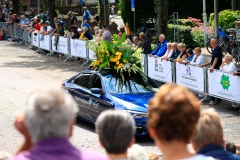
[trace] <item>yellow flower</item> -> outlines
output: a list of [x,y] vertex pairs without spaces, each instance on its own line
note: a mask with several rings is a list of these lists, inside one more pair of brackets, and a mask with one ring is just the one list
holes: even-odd
[[107,52],[106,50],[106,54],[109,54],[108,50]]
[[117,58],[119,61],[121,59],[121,55],[120,54]]
[[114,69],[117,69],[119,67],[115,66],[114,65]]
[[115,62],[119,59],[115,58],[114,57],[113,62]]
[[124,63],[128,62],[124,59],[123,62]]
[[119,61],[117,61],[116,64],[119,65]]
[[114,58],[111,58],[110,61],[113,62],[114,62]]
[[117,52],[114,54],[118,56],[121,55],[123,54],[120,52]]
[[113,41],[114,44],[117,44],[119,42],[117,41]]
[[101,63],[98,61],[95,62],[97,66],[98,65]]
[[118,68],[122,68],[123,66],[123,64],[121,62],[118,67]]
[[102,50],[101,48],[101,52],[104,52],[103,48]]

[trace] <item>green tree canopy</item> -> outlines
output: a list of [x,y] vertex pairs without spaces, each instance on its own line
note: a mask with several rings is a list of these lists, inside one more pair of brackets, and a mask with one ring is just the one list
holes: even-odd
[[[136,20],[136,31],[140,26],[144,26],[147,20],[150,18],[156,17],[155,9],[155,5],[153,0],[135,0]],[[131,0],[121,0],[119,4],[119,8],[120,8],[122,18],[125,24],[126,23],[128,22],[130,30],[133,31],[134,29],[134,16],[132,11],[131,10]]]

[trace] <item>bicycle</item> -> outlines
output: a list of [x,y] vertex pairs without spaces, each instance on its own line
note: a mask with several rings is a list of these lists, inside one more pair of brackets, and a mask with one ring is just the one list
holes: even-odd
[[[219,42],[219,46],[220,46],[224,55],[228,53],[229,51],[229,40],[227,36],[224,31],[223,31],[221,27],[219,27],[219,37],[217,37]],[[210,44],[210,40],[213,38],[215,38],[214,36],[209,38],[208,37],[207,45],[207,49],[209,53],[212,53],[212,48]]]
[[[229,48],[229,42],[227,38],[219,37],[218,38],[219,42],[219,46],[221,47],[223,54],[224,55],[228,53],[229,53],[230,49]],[[213,49],[212,48],[210,42],[212,38],[216,38],[214,36],[213,37],[209,37],[207,42],[207,46],[206,47],[208,52],[212,54]]]

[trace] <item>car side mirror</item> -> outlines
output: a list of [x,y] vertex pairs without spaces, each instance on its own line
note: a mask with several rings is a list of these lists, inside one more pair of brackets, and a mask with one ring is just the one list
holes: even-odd
[[102,94],[102,92],[100,88],[91,88],[91,93],[96,94]]

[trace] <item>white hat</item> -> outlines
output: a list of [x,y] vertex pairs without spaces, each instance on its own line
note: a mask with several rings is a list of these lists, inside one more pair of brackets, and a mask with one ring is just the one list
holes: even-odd
[[80,28],[78,28],[78,32],[82,31],[82,29]]

